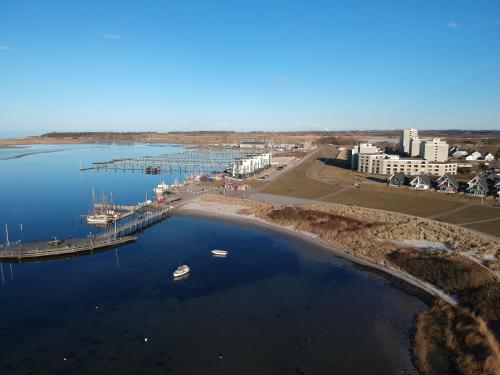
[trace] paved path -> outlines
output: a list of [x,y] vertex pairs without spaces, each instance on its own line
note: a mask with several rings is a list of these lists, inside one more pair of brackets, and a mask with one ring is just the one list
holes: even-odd
[[488,219],[475,221],[463,223],[458,224],[456,225],[464,226],[479,223],[495,221],[500,220],[500,217],[498,217],[496,218]]
[[463,205],[453,209],[441,212],[438,213],[433,215],[427,216],[429,218],[434,219],[440,217],[445,216],[449,214],[461,211],[472,206],[474,206],[474,203],[467,203]]
[[336,191],[329,194],[327,194],[323,196],[316,198],[318,200],[324,200],[324,199],[335,195],[351,189],[354,188],[351,186],[346,186]]

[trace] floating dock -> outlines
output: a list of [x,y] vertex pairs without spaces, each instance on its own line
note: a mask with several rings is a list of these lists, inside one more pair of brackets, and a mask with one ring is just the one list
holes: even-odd
[[117,246],[137,240],[136,236],[125,236],[117,238],[95,238],[69,239],[63,240],[59,245],[49,245],[49,242],[44,242],[20,243],[4,247],[0,251],[0,261],[21,261],[30,259],[54,257],[60,257],[64,256],[91,252],[102,249]]
[[115,159],[108,161],[104,161],[94,162],[92,167],[82,168],[81,171],[87,170],[106,171],[141,171],[145,173],[152,174],[175,172],[185,173],[188,172],[197,172],[201,173],[205,172],[221,170],[231,167],[235,159],[248,156],[249,152],[244,152],[233,150],[195,150],[185,152],[165,154],[153,156],[144,156],[136,158],[129,158]]

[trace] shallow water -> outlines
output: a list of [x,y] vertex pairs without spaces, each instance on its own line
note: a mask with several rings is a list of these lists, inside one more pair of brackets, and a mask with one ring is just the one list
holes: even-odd
[[[2,265],[4,283],[0,287],[0,374],[135,374],[139,373],[206,374],[348,374],[365,373],[395,374],[416,373],[410,358],[410,331],[416,313],[426,307],[421,301],[393,287],[382,278],[370,272],[361,271],[352,264],[307,241],[247,224],[225,222],[186,216],[175,216],[143,232],[136,243],[90,255],[71,258],[9,265]],[[112,189],[116,195],[131,200],[141,200],[142,191],[155,185],[159,177],[141,174],[78,173],[79,159],[85,156],[85,161],[115,158],[106,151],[122,155],[131,152],[143,153],[146,146],[104,146],[104,151],[82,148],[0,161],[1,182],[0,218],[12,228],[21,220],[28,223],[24,236],[48,236],[52,230],[62,236],[69,233],[86,233],[89,229],[86,224],[70,223],[68,217],[88,206],[89,189]],[[185,281],[173,282],[171,274],[180,262],[189,264],[193,271]],[[209,252],[215,247],[230,250],[228,258],[213,258]],[[56,209],[50,208],[60,195],[70,200]]]

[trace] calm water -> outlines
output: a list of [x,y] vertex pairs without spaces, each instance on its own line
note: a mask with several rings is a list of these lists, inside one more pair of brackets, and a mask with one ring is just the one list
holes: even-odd
[[[0,287],[0,373],[5,374],[299,374],[416,374],[411,362],[409,333],[415,314],[426,307],[421,301],[391,286],[379,276],[358,269],[351,263],[333,256],[329,252],[306,241],[266,231],[258,227],[185,216],[175,216],[145,231],[137,242],[120,248],[75,258],[16,264],[2,264],[4,282]],[[98,191],[113,191],[117,201],[139,201],[163,177],[128,173],[79,173],[78,168],[93,161],[147,153],[176,152],[180,148],[140,145],[85,145],[81,146],[48,146],[27,148],[40,151],[20,158],[3,157],[13,151],[0,150],[0,223],[8,223],[13,237],[20,237],[19,223],[23,222],[23,238],[86,234],[91,228],[72,217],[88,210],[92,186]],[[187,280],[174,283],[170,274],[181,261],[189,264],[193,271]],[[231,251],[227,258],[212,258],[209,251],[214,248],[225,248]]]

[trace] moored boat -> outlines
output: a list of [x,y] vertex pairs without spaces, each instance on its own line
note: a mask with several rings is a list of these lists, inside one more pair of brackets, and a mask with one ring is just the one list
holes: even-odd
[[179,278],[184,276],[188,274],[190,271],[190,270],[189,266],[185,265],[180,265],[173,273],[173,277],[175,278]]
[[87,215],[86,219],[88,224],[107,224],[112,222],[116,219],[113,215],[107,214],[95,214],[93,215]]
[[215,256],[222,257],[226,257],[228,255],[228,251],[225,250],[215,249],[210,252]]

